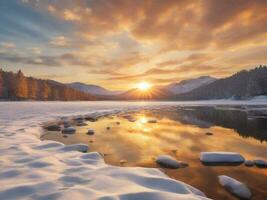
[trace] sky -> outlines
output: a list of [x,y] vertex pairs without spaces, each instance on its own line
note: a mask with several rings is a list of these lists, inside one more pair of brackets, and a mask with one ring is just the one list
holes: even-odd
[[174,82],[206,75],[222,78],[244,69],[250,69],[267,62],[267,0],[261,0],[114,0],[0,0],[0,66],[3,70],[12,71],[22,70],[25,75],[45,79],[51,79],[65,83],[78,81],[90,84],[97,84],[113,90],[120,90],[132,88],[139,82],[145,81],[158,85],[164,85]]

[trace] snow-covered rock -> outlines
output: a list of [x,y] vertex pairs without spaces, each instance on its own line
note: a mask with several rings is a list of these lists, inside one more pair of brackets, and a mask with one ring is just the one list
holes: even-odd
[[225,175],[221,175],[220,177],[219,175],[219,183],[228,191],[238,197],[244,199],[250,199],[252,195],[250,190],[244,183],[240,182],[239,181],[235,179]]
[[71,127],[69,127],[62,129],[62,133],[65,134],[73,134],[77,131],[76,130],[75,128],[70,126]]
[[173,169],[181,167],[180,166],[179,160],[178,162],[175,158],[174,158],[168,155],[161,155],[157,157],[156,160],[156,161],[160,166],[168,168],[173,168]]
[[201,162],[208,163],[241,163],[245,160],[243,156],[238,153],[232,152],[201,152],[200,157]]

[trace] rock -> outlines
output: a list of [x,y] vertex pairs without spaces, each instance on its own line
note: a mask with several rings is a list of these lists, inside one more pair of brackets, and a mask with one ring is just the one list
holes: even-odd
[[110,127],[106,127],[107,130],[110,130]]
[[120,122],[116,122],[117,125],[120,125]]
[[161,155],[156,158],[156,163],[163,167],[168,168],[174,169],[179,168],[180,168],[181,165],[180,164],[176,159],[168,155]]
[[67,128],[71,126],[71,125],[68,121],[64,121],[63,124],[64,128]]
[[79,122],[75,125],[78,126],[86,126],[88,124],[84,122]]
[[87,131],[87,135],[94,135],[95,134],[94,130],[90,129]]
[[85,119],[82,117],[77,117],[73,119],[76,121],[83,121]]
[[254,166],[254,161],[250,160],[246,160],[244,163],[245,166],[250,167]]
[[44,128],[47,129],[49,131],[60,131],[61,129],[59,125],[50,125]]
[[254,163],[257,167],[262,168],[266,168],[267,166],[267,162],[264,160],[256,159],[258,160],[254,160]]
[[157,120],[155,119],[151,119],[147,120],[147,123],[157,123]]
[[63,151],[74,151],[87,152],[89,148],[88,145],[84,144],[74,144],[72,145],[68,145],[62,148]]
[[185,168],[189,166],[190,165],[186,162],[182,161],[179,162],[181,168]]
[[210,136],[214,134],[210,132],[208,132],[207,131],[206,135]]
[[120,160],[120,164],[122,165],[126,163],[128,161],[124,160]]
[[64,138],[67,138],[69,136],[67,135],[63,135]]
[[219,183],[228,191],[234,195],[242,199],[250,199],[252,195],[250,190],[244,183],[240,182],[239,181],[235,179],[225,175],[221,175],[220,177],[219,175]]
[[75,128],[70,126],[71,127],[69,127],[62,129],[62,133],[65,134],[73,134],[77,131],[76,130]]
[[90,116],[86,116],[85,119],[86,120],[92,122],[98,121],[97,120],[97,118],[95,117]]
[[243,163],[245,159],[244,158],[243,156],[238,153],[232,152],[201,152],[200,157],[201,162],[206,163]]

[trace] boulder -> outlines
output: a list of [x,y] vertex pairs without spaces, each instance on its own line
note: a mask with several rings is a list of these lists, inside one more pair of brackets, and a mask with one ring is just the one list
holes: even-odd
[[219,183],[228,191],[234,195],[240,198],[241,199],[250,199],[252,195],[250,190],[244,183],[240,182],[239,181],[235,179],[225,175],[221,175],[220,177],[219,175]]

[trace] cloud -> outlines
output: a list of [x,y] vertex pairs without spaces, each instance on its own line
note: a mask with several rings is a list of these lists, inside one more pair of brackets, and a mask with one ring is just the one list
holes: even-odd
[[[91,74],[105,77],[107,83],[118,84],[130,80],[147,79],[161,82],[175,80],[192,76],[203,75],[209,75],[223,76],[238,70],[247,68],[260,62],[266,62],[265,55],[266,51],[264,46],[267,45],[267,0],[226,0],[222,1],[206,0],[191,1],[187,0],[134,0],[79,0],[75,1],[69,0],[59,0],[55,1],[45,0],[40,1],[28,0],[23,3],[28,4],[27,8],[31,8],[36,13],[42,13],[35,22],[25,20],[19,32],[33,32],[30,38],[40,37],[43,45],[41,52],[36,49],[28,49],[37,55],[28,56],[16,55],[13,51],[1,56],[3,60],[27,64],[69,67],[82,66],[85,74]],[[45,27],[51,27],[46,31],[40,30],[36,21],[45,21]],[[67,27],[71,27],[69,32],[64,29],[57,29],[58,22]],[[46,53],[51,51],[51,56]],[[40,44],[31,44],[38,46]]]
[[8,42],[0,42],[0,46],[4,48],[11,49],[15,48],[16,45],[14,43]]
[[69,45],[68,40],[65,36],[57,36],[53,38],[52,39],[49,43],[51,45],[57,47],[67,47]]

